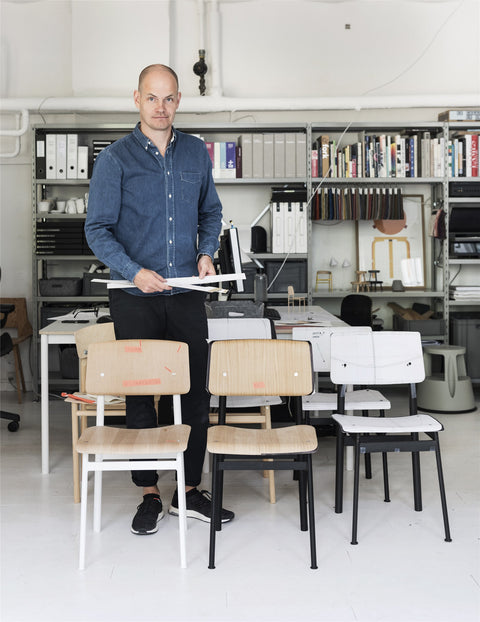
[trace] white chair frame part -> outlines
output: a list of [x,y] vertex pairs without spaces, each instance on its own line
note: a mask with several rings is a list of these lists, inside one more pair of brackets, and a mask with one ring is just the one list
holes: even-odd
[[[340,326],[338,327],[294,327],[292,331],[292,338],[296,340],[303,340],[311,342],[313,357],[313,367],[315,374],[315,382],[317,387],[318,373],[330,373],[331,363],[331,350],[330,341],[332,335],[341,334],[351,335],[364,334],[369,334],[373,331],[369,326]],[[391,403],[380,391],[369,388],[357,388],[349,385],[345,394],[345,412],[362,411],[362,416],[368,416],[369,411],[378,410],[381,416],[385,416],[385,410],[391,409]],[[334,412],[337,408],[337,393],[318,392],[317,390],[312,394],[302,398],[302,408],[305,413],[324,411]],[[368,480],[372,478],[370,454],[365,454],[365,475]],[[325,424],[330,421],[334,423],[330,414],[327,419],[315,417],[310,418],[307,413],[307,419],[309,423]]]
[[[335,511],[340,514],[343,508],[343,455],[348,439],[352,439],[355,448],[352,529],[351,544],[357,544],[359,487],[359,465],[361,453],[411,452],[412,458],[414,505],[416,511],[422,511],[420,468],[420,451],[435,451],[446,542],[451,541],[438,434],[444,427],[430,415],[417,414],[416,383],[422,382],[425,377],[423,354],[419,332],[390,331],[359,335],[334,334],[331,339],[331,380],[340,386],[338,397],[338,414],[333,414],[337,427],[336,490]],[[409,406],[407,415],[396,417],[357,417],[345,415],[345,386],[352,383],[374,385],[409,384]],[[388,471],[384,470],[385,484],[385,501],[390,501],[388,487]],[[419,437],[422,432],[427,438]]]
[[[184,457],[190,432],[190,426],[182,424],[180,395],[187,393],[190,388],[188,345],[182,342],[139,339],[90,344],[87,358],[86,389],[89,393],[97,396],[96,425],[86,428],[77,443],[77,451],[82,454],[82,477],[79,570],[85,569],[86,527],[89,472],[94,472],[94,531],[99,533],[101,525],[102,471],[131,471],[133,459],[138,459],[134,467],[138,470],[176,470],[179,508],[180,567],[186,568],[186,515]],[[173,395],[174,425],[143,429],[124,429],[104,426],[104,395],[121,393],[128,395]],[[89,455],[95,455],[95,460],[89,460]]]
[[[208,318],[209,342],[214,341],[234,339],[272,339],[276,338],[273,320],[266,318],[253,318],[238,317],[234,318]],[[278,396],[255,396],[227,396],[227,407],[226,424],[252,424],[259,423],[262,429],[271,429],[271,406],[283,404],[282,398]],[[269,497],[271,504],[276,502],[274,470],[265,470],[263,476],[269,479]],[[219,397],[212,394],[210,402],[210,407],[218,412],[211,412],[209,418],[211,424],[218,424]],[[256,409],[260,410],[253,412],[245,412],[244,409]],[[242,409],[242,411],[232,412],[232,409]]]

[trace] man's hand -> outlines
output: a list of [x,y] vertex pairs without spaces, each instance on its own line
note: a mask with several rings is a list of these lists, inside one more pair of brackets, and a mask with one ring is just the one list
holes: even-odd
[[206,276],[215,275],[216,273],[212,260],[209,255],[202,255],[198,261],[198,272],[200,280]]
[[151,270],[143,268],[138,272],[133,281],[136,287],[145,293],[153,293],[172,289],[165,281],[164,277]]

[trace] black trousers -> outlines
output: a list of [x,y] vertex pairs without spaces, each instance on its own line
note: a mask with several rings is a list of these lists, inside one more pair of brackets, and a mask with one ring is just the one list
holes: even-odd
[[[189,347],[189,358],[191,387],[189,393],[181,397],[183,423],[191,426],[189,443],[184,457],[185,463],[185,477],[187,486],[196,486],[200,483],[205,452],[209,409],[209,395],[206,389],[206,381],[208,350],[207,341],[208,331],[206,313],[204,304],[205,296],[202,292],[191,292],[173,295],[143,296],[136,296],[114,288],[110,293],[110,313],[113,320],[117,339],[162,339],[186,342]],[[126,396],[126,428],[147,428],[158,426],[153,396]],[[132,471],[132,480],[138,486],[145,487],[154,486],[158,479],[157,471]]]

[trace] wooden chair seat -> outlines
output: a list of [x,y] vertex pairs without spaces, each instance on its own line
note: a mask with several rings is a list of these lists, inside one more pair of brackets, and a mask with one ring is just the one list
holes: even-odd
[[132,456],[149,456],[156,457],[164,455],[170,455],[174,452],[186,450],[190,431],[190,426],[183,424],[177,425],[143,429],[128,429],[100,426],[92,426],[87,428],[77,443],[76,448],[79,453],[102,453],[103,456],[128,454]]
[[251,455],[266,456],[274,454],[284,454],[313,453],[317,448],[317,438],[313,426],[302,425],[260,430],[218,425],[209,429],[208,436],[208,448],[211,453],[235,455]]

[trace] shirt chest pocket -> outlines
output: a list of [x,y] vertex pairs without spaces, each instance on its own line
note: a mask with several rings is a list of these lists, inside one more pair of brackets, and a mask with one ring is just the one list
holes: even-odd
[[183,201],[198,204],[201,186],[201,174],[198,172],[190,172],[186,171],[180,173],[181,183],[181,193]]

